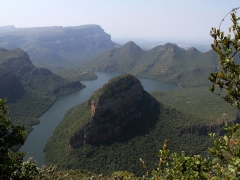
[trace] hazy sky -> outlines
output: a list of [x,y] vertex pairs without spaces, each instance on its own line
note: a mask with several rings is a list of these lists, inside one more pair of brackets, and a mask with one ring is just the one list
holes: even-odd
[[[121,38],[140,38],[145,39],[149,38],[154,39],[184,39],[188,40],[195,39],[211,39],[209,35],[210,28],[213,26],[217,27],[224,16],[233,8],[240,6],[240,0],[155,0],[0,0],[0,26],[13,25],[16,27],[31,27],[54,26],[75,26],[87,24],[99,24],[106,32],[112,36],[112,39]],[[226,21],[224,25],[228,26]]]

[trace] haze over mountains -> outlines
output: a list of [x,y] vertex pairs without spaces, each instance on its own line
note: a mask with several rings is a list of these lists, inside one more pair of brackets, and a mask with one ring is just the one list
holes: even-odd
[[200,86],[209,84],[207,78],[210,73],[218,69],[218,61],[216,53],[212,50],[205,53],[199,52],[196,48],[192,47],[187,50],[181,48],[175,44],[168,43],[164,45],[157,46],[150,50],[146,51],[142,50],[138,45],[131,41],[119,48],[113,48],[98,55],[88,60],[75,65],[75,67],[81,67],[83,66],[91,71],[92,70],[105,71],[118,71],[127,72],[137,76],[142,77],[154,79],[160,81],[169,82],[173,82],[181,85],[182,86]]
[[8,26],[0,27],[0,47],[8,49],[20,48],[27,52],[33,62],[42,65],[42,64],[62,66],[71,63],[75,62],[91,57],[96,54],[117,45],[113,42],[110,35],[104,32],[104,30],[98,25],[82,25],[84,26],[64,27],[59,26],[51,27],[22,28],[16,28],[13,26]]
[[88,79],[97,78],[92,74],[83,74],[83,72],[92,72],[92,70],[107,71],[119,71],[131,73],[139,77],[143,77],[155,79],[159,81],[172,82],[177,83],[183,86],[190,86],[209,85],[207,78],[210,72],[215,71],[218,67],[218,62],[216,53],[211,50],[203,53],[193,47],[186,50],[174,44],[168,43],[157,46],[147,51],[142,49],[138,45],[131,41],[121,47],[112,41],[110,35],[106,33],[99,25],[85,25],[73,27],[47,27],[25,28],[16,28],[13,26],[0,27],[0,46],[8,49],[17,48],[21,48],[27,52],[34,64],[43,67],[51,68],[51,70],[60,75],[68,78],[77,80],[77,78]]

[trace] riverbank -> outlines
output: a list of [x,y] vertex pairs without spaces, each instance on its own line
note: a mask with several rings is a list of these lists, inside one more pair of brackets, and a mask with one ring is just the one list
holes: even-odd
[[[52,134],[56,127],[62,120],[67,110],[74,106],[75,106],[87,100],[92,94],[95,91],[108,81],[110,79],[123,73],[119,72],[96,72],[98,79],[90,81],[82,81],[82,83],[86,85],[86,88],[82,89],[81,90],[59,98],[56,101],[49,109],[48,111],[43,114],[40,118],[41,123],[35,126],[33,131],[31,132],[26,140],[25,145],[21,147],[20,151],[25,151],[29,152],[25,158],[26,161],[28,157],[32,157],[39,162],[38,165],[40,166],[44,164],[44,147],[47,141]],[[144,87],[144,89],[150,92],[156,90],[160,90],[165,91],[167,85],[171,89],[179,89],[178,85],[167,83],[160,83],[156,81],[148,79],[139,79]]]

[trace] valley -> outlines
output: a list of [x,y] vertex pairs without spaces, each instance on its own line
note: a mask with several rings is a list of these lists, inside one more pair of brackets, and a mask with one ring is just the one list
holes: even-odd
[[28,133],[32,130],[32,126],[39,123],[38,117],[42,114],[56,101],[57,97],[68,94],[77,90],[84,88],[85,86],[78,81],[69,81],[59,76],[54,74],[49,70],[45,68],[38,68],[32,64],[27,53],[20,49],[7,50],[5,49],[0,49],[0,66],[1,72],[0,77],[1,81],[0,86],[1,89],[0,94],[0,98],[8,98],[8,105],[10,112],[10,116],[13,120],[14,124],[21,124],[25,126]]
[[[0,49],[0,98],[8,97],[8,105],[11,118],[14,124],[23,124],[30,135],[26,138],[26,143],[20,150],[29,152],[25,159],[34,156],[40,165],[47,164],[57,164],[60,170],[75,169],[83,169],[96,173],[110,174],[114,171],[126,170],[140,176],[143,172],[138,157],[145,159],[151,170],[157,160],[155,153],[162,147],[164,140],[168,140],[170,150],[178,152],[184,151],[188,154],[194,154],[206,149],[211,144],[207,133],[212,132],[222,133],[221,129],[225,122],[239,122],[238,111],[227,104],[222,104],[222,99],[208,91],[209,82],[207,79],[210,73],[219,70],[218,59],[214,51],[201,52],[192,46],[186,50],[173,43],[168,43],[144,50],[134,42],[130,41],[121,46],[111,40],[111,36],[98,25],[89,25],[76,27],[58,27],[19,29],[11,26],[9,31],[0,31],[0,46],[5,47]],[[103,86],[103,91],[97,94],[93,93],[115,75],[129,73],[134,80],[129,83],[121,78],[111,80],[111,82],[120,81],[123,85]],[[131,116],[126,116],[113,113],[108,109],[104,110],[103,115],[95,121],[93,112],[101,111],[108,106],[112,108],[120,101],[118,94],[122,95],[125,105],[117,108],[123,114],[131,114]],[[145,90],[152,93],[143,95],[144,99],[136,101],[144,91],[135,77],[139,78]],[[104,100],[112,105],[101,104]],[[125,118],[128,119],[119,126],[120,122]],[[91,127],[88,122],[96,122]],[[90,104],[95,101],[98,106]],[[4,48],[19,48],[10,50]],[[131,105],[135,100],[137,105]],[[160,82],[164,82],[161,88]],[[131,95],[125,97],[126,93]],[[105,120],[110,121],[104,124]],[[238,63],[239,58],[235,58]],[[111,99],[112,95],[115,99]]]
[[[38,166],[45,164],[44,161],[44,148],[47,141],[51,136],[53,134],[54,130],[62,120],[67,110],[87,100],[91,96],[93,92],[99,88],[104,84],[110,79],[121,74],[120,72],[96,72],[98,79],[91,81],[82,81],[86,86],[86,88],[80,90],[62,97],[58,98],[56,102],[51,106],[47,112],[42,115],[39,119],[41,121],[40,125],[34,126],[34,131],[30,133],[30,134],[26,140],[25,144],[21,147],[20,151],[27,151],[28,153],[23,160],[27,160],[29,157],[33,157],[38,162]],[[145,90],[149,92],[155,90],[164,91],[168,90],[179,89],[178,85],[166,83],[159,83],[159,82],[147,79],[140,79]]]
[[[114,128],[120,130],[117,126],[119,116],[123,122],[125,117],[109,110],[118,106],[119,101],[116,97],[123,92],[128,92],[129,86],[114,85],[110,87],[107,84],[117,82],[114,77],[112,80],[100,89],[94,92],[92,96],[85,102],[68,110],[64,118],[57,127],[48,142],[45,148],[46,154],[46,164],[56,163],[60,169],[86,169],[98,174],[101,173],[108,174],[114,171],[122,170],[126,170],[139,176],[145,172],[141,170],[141,164],[138,158],[142,157],[151,169],[155,165],[150,163],[158,161],[155,152],[162,148],[161,147],[165,139],[167,139],[170,150],[177,152],[185,151],[187,153],[196,153],[201,151],[212,144],[208,140],[208,133],[212,131],[221,133],[222,123],[227,120],[234,122],[239,121],[236,110],[231,108],[227,105],[222,107],[217,105],[221,100],[216,97],[211,98],[211,94],[205,96],[202,92],[205,89],[180,89],[172,91],[150,93],[159,101],[149,111],[146,107],[152,107],[146,102],[137,104],[146,110],[140,111],[142,115],[122,129],[122,133],[113,139],[106,139],[102,142],[91,142],[94,138],[109,137],[103,133],[114,132]],[[92,126],[97,130],[93,130],[82,128],[86,135],[81,134],[82,133],[81,127],[85,125],[89,127],[88,118],[92,118],[91,122],[96,121],[97,125]],[[123,105],[121,112],[124,114],[124,108],[128,108],[128,113],[135,109],[134,115],[139,114],[140,107],[136,108]],[[196,96],[195,92],[199,98],[191,107],[195,106],[194,109],[189,108],[185,100],[193,100]],[[209,96],[216,106],[212,115],[208,110],[212,105],[207,103],[209,100]],[[92,103],[99,105],[99,111],[96,106],[94,110],[99,117],[91,116]],[[105,129],[102,134],[97,128]],[[223,109],[229,114],[222,115]],[[109,122],[113,121],[112,123],[104,125],[105,121]],[[88,139],[86,143],[88,136],[95,136]],[[70,136],[74,139],[69,141]],[[114,98],[114,102],[109,99]],[[76,130],[80,132],[75,134]],[[86,140],[80,140],[84,137]],[[103,128],[107,125],[107,129]],[[79,141],[79,144],[74,141]]]

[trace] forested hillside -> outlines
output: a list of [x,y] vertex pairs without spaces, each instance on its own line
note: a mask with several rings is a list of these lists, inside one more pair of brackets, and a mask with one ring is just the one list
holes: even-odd
[[39,123],[38,117],[48,109],[59,96],[67,94],[85,87],[85,86],[78,81],[74,82],[71,82],[61,77],[54,74],[49,70],[45,68],[38,68],[33,65],[27,53],[20,49],[7,50],[5,49],[0,49],[0,67],[1,71],[0,76],[0,98],[8,98],[8,104],[10,112],[10,116],[12,119],[14,124],[24,124],[29,132],[32,125]]
[[[156,152],[162,147],[164,140],[168,139],[168,147],[172,150],[178,152],[184,151],[189,154],[197,153],[204,150],[211,145],[208,135],[210,131],[221,133],[223,122],[229,121],[236,122],[238,121],[237,111],[228,106],[222,106],[218,97],[213,95],[206,90],[194,88],[171,91],[164,93],[155,91],[152,95],[159,101],[152,106],[149,99],[145,99],[144,103],[138,103],[139,107],[135,110],[134,106],[129,106],[129,102],[134,102],[136,97],[141,97],[138,93],[141,88],[135,84],[127,86],[128,83],[123,80],[124,75],[121,76],[114,78],[101,88],[95,92],[89,100],[69,110],[66,114],[63,120],[59,125],[45,147],[47,164],[57,164],[60,169],[84,169],[99,174],[109,174],[115,171],[124,170],[140,175],[144,174],[144,169],[142,169],[139,157],[144,159],[149,168],[153,168],[154,164],[157,160]],[[117,119],[121,117],[121,121],[124,125],[125,113],[132,113],[136,115],[133,121],[132,121],[122,128],[122,132],[117,136],[107,134],[113,132],[118,134],[120,126]],[[121,105],[119,114],[114,111],[115,107],[118,107],[119,102]],[[121,104],[117,97],[122,95],[123,104]],[[127,91],[132,88],[139,87],[131,93]],[[100,139],[104,139],[104,141],[94,142],[95,138]],[[125,93],[128,94],[128,99],[126,99]],[[110,140],[105,137],[112,137]],[[122,81],[122,85],[117,82]],[[210,98],[212,102],[208,102]]]
[[[209,85],[209,81],[207,79],[210,73],[214,71],[219,69],[217,54],[212,50],[205,53],[200,52],[195,48],[190,48],[187,50],[181,48],[175,44],[168,43],[164,45],[160,45],[148,51],[144,51],[137,45],[133,42],[128,42],[123,46],[119,48],[113,48],[100,54],[93,58],[80,63],[75,66],[79,69],[82,67],[91,71],[95,70],[100,71],[117,71],[130,73],[138,77],[141,77],[153,79],[164,82],[171,82],[179,84],[185,87],[192,87],[205,86]],[[239,62],[239,58],[237,56],[235,61]]]

